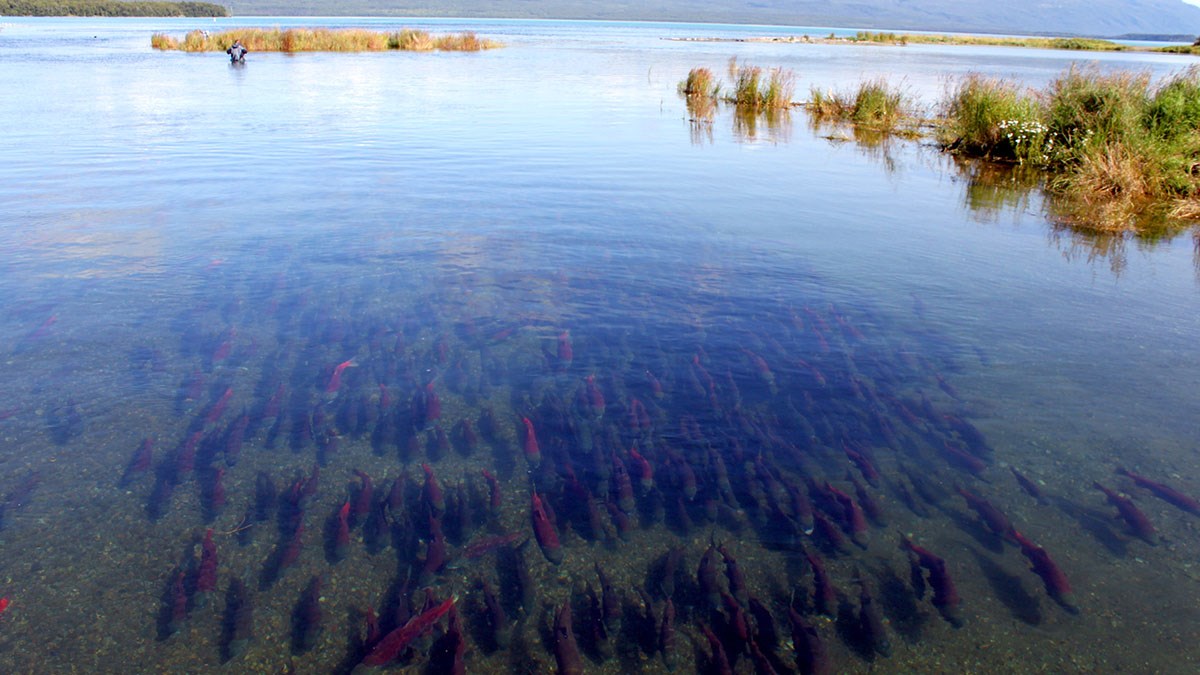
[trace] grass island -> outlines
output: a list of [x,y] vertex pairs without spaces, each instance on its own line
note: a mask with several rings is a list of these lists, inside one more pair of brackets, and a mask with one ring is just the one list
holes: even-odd
[[190,31],[181,40],[162,33],[155,33],[151,39],[152,47],[159,50],[177,50],[189,52],[223,52],[238,40],[251,52],[321,52],[404,51],[456,51],[471,52],[503,47],[501,43],[479,37],[472,32],[442,35],[434,35],[422,30],[408,29],[392,32],[357,29],[332,29],[310,28],[270,29],[244,28],[211,33],[199,30]]

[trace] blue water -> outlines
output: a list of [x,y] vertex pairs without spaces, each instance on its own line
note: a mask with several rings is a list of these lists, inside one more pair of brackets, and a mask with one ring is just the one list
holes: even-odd
[[[724,542],[785,637],[791,605],[814,623],[836,672],[1077,671],[1188,672],[1198,660],[1195,518],[1113,472],[1119,465],[1200,496],[1197,256],[1190,231],[1160,240],[1090,238],[1060,227],[1038,190],[971,176],[924,141],[857,142],[848,129],[812,128],[803,112],[749,129],[721,110],[709,124],[691,122],[675,86],[696,65],[723,73],[729,60],[795,71],[798,95],[886,74],[932,109],[949,79],[974,71],[1041,86],[1081,59],[1166,76],[1192,63],[1183,56],[927,46],[898,47],[671,41],[663,38],[827,34],[831,29],[633,23],[356,19],[89,20],[6,18],[0,33],[0,364],[0,495],[5,496],[0,565],[0,668],[7,672],[349,671],[362,656],[367,606],[394,628],[396,604],[454,597],[467,625],[467,672],[552,670],[554,614],[571,602],[588,672],[662,671],[665,660],[648,627],[670,597],[678,612],[675,657],[680,672],[716,667],[701,626],[714,628],[731,649],[730,610],[711,609],[695,573],[711,541]],[[507,47],[479,54],[251,54],[245,67],[231,67],[221,55],[152,52],[151,33],[312,24],[477,32]],[[835,520],[839,508],[819,499],[825,481],[853,494],[844,442],[870,455],[883,477],[872,493],[887,515],[844,552],[771,494],[780,483],[808,495]],[[489,534],[529,535],[533,488],[557,510],[564,562],[554,566],[531,540],[517,555],[536,587],[527,603],[514,592],[512,553],[468,559],[460,551]],[[1016,544],[987,532],[954,488],[984,496],[1053,557],[1073,585],[1076,615],[1050,597]],[[348,551],[336,552],[329,523],[360,482],[354,469],[371,475],[379,500],[400,475],[411,494],[386,512],[385,537],[356,526]],[[902,533],[944,558],[962,599],[957,629],[912,588]],[[283,491],[321,462],[319,488],[299,509],[303,547],[295,564],[274,570],[297,522],[284,496],[261,523],[249,514],[259,473]],[[452,560],[422,576],[431,535],[422,462],[463,502],[442,514]],[[596,560],[613,580],[624,611],[605,642],[586,631]],[[1127,491],[1159,530],[1156,547],[1136,538],[1092,482]],[[634,467],[633,446],[654,465],[653,488],[636,488],[634,505],[616,506],[612,458]],[[878,653],[858,622],[861,574],[883,607],[892,655]],[[817,614],[805,551],[823,556],[844,602],[833,618]],[[515,637],[504,647],[490,637],[479,580],[501,588]],[[253,640],[230,654],[234,577],[253,595]],[[195,601],[201,541],[211,526],[219,557],[215,600]],[[978,477],[943,449],[973,440],[949,415],[986,438]],[[405,661],[440,673],[447,619]],[[684,551],[679,585],[668,590],[654,572],[672,547]],[[461,438],[464,419],[478,427],[486,409],[498,430],[469,450]],[[322,577],[319,623],[297,610],[314,574]],[[243,409],[251,420],[239,459],[221,452]],[[172,621],[170,599],[180,569],[187,579],[187,617]],[[155,439],[151,469],[122,477],[144,438]],[[523,416],[539,427],[541,463],[523,456]],[[194,469],[179,469],[179,454],[192,432],[203,432]],[[503,505],[486,507],[483,468],[499,476]],[[1008,466],[1041,483],[1045,504],[1021,491]],[[426,384],[440,397],[440,419],[420,419]],[[779,665],[796,666],[789,640],[764,648]],[[618,537],[607,503],[629,515],[634,529]],[[224,468],[225,506],[210,503],[216,467]],[[262,419],[267,398],[284,387],[280,414]],[[635,399],[648,410],[649,430],[630,424]],[[606,399],[602,414],[587,398],[589,376]],[[579,504],[590,500],[603,517],[597,532]],[[713,455],[728,467],[733,494],[722,489]],[[338,387],[329,390],[333,367],[352,358]],[[228,388],[225,413],[204,419]],[[439,451],[437,428],[453,442]]]

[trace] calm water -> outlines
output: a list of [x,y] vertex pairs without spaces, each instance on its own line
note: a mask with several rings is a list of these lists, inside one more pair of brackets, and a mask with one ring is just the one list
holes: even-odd
[[[691,122],[674,86],[695,65],[723,72],[728,59],[795,70],[799,93],[887,73],[932,107],[949,77],[977,71],[1043,85],[1081,55],[1031,50],[672,42],[663,37],[827,34],[830,29],[596,23],[339,20],[324,24],[478,32],[509,45],[487,54],[251,55],[243,69],[218,56],[152,52],[150,34],[242,25],[313,25],[314,20],[7,20],[0,32],[0,353],[0,491],[3,501],[0,668],[6,672],[349,672],[369,650],[367,608],[387,632],[430,603],[455,597],[468,672],[554,670],[557,614],[568,605],[586,671],[719,671],[707,629],[743,673],[755,670],[736,629],[739,610],[748,614],[755,643],[777,670],[798,668],[788,607],[817,633],[832,672],[1189,672],[1200,659],[1197,518],[1114,472],[1120,466],[1200,497],[1197,259],[1190,232],[1162,241],[1088,239],[1055,226],[1042,195],[999,171],[955,165],[919,142],[880,142],[790,119]],[[1053,597],[1013,537],[994,534],[957,488],[984,499],[1045,550],[1074,589]],[[399,660],[426,673],[450,669],[457,634],[443,618]],[[947,592],[899,546],[903,534],[943,559],[962,602],[945,601]],[[1127,492],[1158,532],[1139,537],[1092,482]],[[1099,53],[1100,66],[1177,73],[1190,59]],[[560,549],[533,539],[533,492],[555,512]],[[822,614],[809,555],[824,563],[838,599]],[[834,489],[880,509],[861,532]],[[657,638],[669,598],[675,613],[673,649]],[[507,621],[491,620],[483,585],[496,590]],[[339,509],[351,504],[349,540],[339,544]],[[1040,486],[1041,502],[1020,487],[1010,466]],[[612,589],[607,622],[597,563]],[[864,606],[879,608],[886,625],[877,633]],[[202,552],[209,527],[217,557]],[[497,477],[496,505],[483,470]]]

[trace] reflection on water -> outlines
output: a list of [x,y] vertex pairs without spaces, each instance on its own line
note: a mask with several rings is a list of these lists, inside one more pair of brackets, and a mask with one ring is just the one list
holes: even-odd
[[759,141],[773,143],[785,143],[789,141],[791,136],[791,111],[787,109],[771,108],[760,110],[743,107],[737,107],[732,114],[734,138],[742,142],[752,142]]
[[[748,143],[758,142],[783,143],[790,141],[791,133],[791,110],[787,108],[762,108],[745,105],[736,105],[730,103],[724,105],[732,122],[733,137],[737,142]],[[710,144],[714,142],[712,127],[722,108],[722,103],[716,98],[701,96],[681,96],[687,109],[690,135],[693,144],[698,145]]]
[[[1077,208],[1059,197],[1045,194],[1046,173],[1026,166],[1002,164],[949,156],[948,161],[965,181],[964,200],[972,216],[982,222],[997,223],[1003,218],[1018,220],[1023,213],[1034,212],[1045,214],[1050,220],[1049,239],[1062,253],[1065,259],[1090,263],[1105,262],[1114,276],[1120,276],[1128,264],[1128,247],[1133,246],[1142,251],[1150,251],[1185,234],[1189,231],[1166,224],[1133,233],[1119,233],[1094,230],[1079,226]],[[1195,265],[1200,269],[1200,254],[1194,254]]]
[[1033,198],[1040,193],[1044,180],[1044,172],[1027,166],[1002,164],[971,159],[949,154],[949,159],[965,181],[964,198],[970,213],[981,222],[998,223],[1003,215],[1013,219],[1032,209],[1041,208],[1039,199],[1036,204]]
[[883,169],[889,175],[895,174],[901,167],[896,151],[898,144],[908,142],[887,131],[853,124],[827,120],[815,115],[808,115],[809,126],[814,134],[835,144],[853,142],[855,148],[864,156]]
[[703,145],[713,143],[713,124],[718,110],[719,104],[717,100],[711,97],[703,96],[684,96],[688,118],[691,140],[693,145]]

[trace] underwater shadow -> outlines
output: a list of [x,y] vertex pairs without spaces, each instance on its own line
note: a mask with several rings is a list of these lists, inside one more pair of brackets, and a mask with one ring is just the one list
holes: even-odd
[[1025,590],[1020,577],[1009,573],[994,560],[973,547],[968,547],[996,596],[1015,618],[1029,625],[1040,625],[1042,620],[1039,598]]

